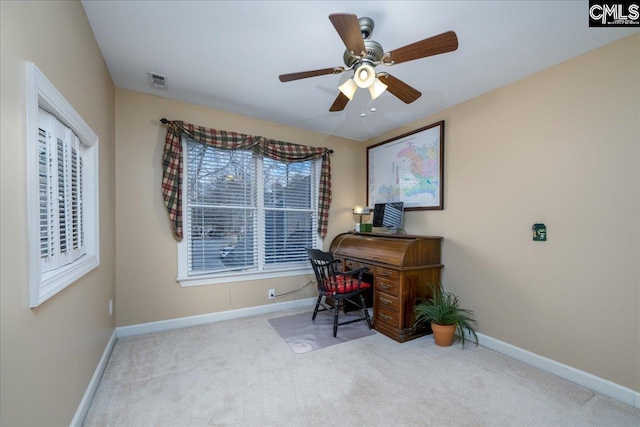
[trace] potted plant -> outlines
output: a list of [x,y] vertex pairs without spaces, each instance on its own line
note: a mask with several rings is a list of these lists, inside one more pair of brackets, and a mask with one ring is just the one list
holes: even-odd
[[472,311],[460,307],[458,297],[452,293],[444,291],[441,284],[437,287],[431,284],[432,297],[428,299],[424,299],[415,306],[414,310],[416,317],[415,325],[425,322],[431,322],[434,338],[437,345],[444,346],[448,346],[452,345],[454,334],[457,331],[464,348],[465,341],[465,329],[475,338],[476,347],[479,343],[474,329],[471,324],[477,324]]

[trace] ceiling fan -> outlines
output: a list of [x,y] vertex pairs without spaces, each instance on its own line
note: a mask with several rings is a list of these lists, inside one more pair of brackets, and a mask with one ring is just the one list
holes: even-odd
[[354,70],[354,76],[339,87],[340,93],[330,108],[330,112],[342,111],[353,96],[358,87],[369,89],[373,100],[386,90],[407,104],[412,103],[421,96],[420,92],[402,81],[385,72],[376,73],[374,69],[379,64],[390,66],[430,56],[453,51],[458,48],[458,40],[455,32],[449,31],[408,45],[385,53],[380,43],[370,40],[374,25],[372,18],[364,17],[358,19],[356,15],[339,13],[329,15],[330,20],[346,46],[343,58],[346,68],[341,66],[309,71],[279,75],[280,82],[286,82],[329,74],[339,74],[346,71]]

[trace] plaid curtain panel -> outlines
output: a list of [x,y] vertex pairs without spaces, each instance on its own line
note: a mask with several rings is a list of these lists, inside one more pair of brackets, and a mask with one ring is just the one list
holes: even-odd
[[327,148],[312,147],[268,139],[258,136],[253,136],[198,126],[180,121],[167,121],[168,126],[163,155],[163,168],[162,191],[175,237],[179,240],[183,238],[182,215],[182,184],[181,179],[183,168],[183,162],[181,138],[183,134],[188,138],[213,147],[219,149],[235,150],[239,149],[251,151],[257,155],[284,162],[300,162],[309,160],[322,159],[318,205],[318,231],[321,237],[325,237],[327,232],[329,208],[331,199],[330,164],[330,155],[332,151]]

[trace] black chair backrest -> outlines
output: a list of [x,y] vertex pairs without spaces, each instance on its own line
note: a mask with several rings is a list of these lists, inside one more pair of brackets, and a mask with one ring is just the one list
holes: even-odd
[[337,288],[335,266],[333,255],[329,252],[325,252],[317,249],[310,249],[306,248],[307,252],[316,277],[317,286],[320,293],[330,294]]

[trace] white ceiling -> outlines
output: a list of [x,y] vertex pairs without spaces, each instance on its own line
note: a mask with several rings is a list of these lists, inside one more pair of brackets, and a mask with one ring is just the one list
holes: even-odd
[[[83,0],[83,4],[115,86],[228,111],[287,125],[363,141],[638,31],[625,28],[588,28],[588,1],[378,1],[374,2],[356,1],[161,1]],[[277,80],[280,74],[343,66],[344,45],[328,18],[329,13],[351,13],[372,18],[376,24],[371,37],[389,51],[449,30],[456,31],[460,45],[456,51],[388,67],[381,65],[375,69],[387,71],[423,93],[419,100],[407,105],[386,91],[374,103],[377,111],[372,113],[368,92],[360,89],[342,112],[332,113],[328,111],[338,93],[337,86],[353,74],[327,75],[284,83]],[[153,89],[149,83],[148,71],[168,75],[168,90]],[[166,117],[170,119],[189,119],[182,117]]]

